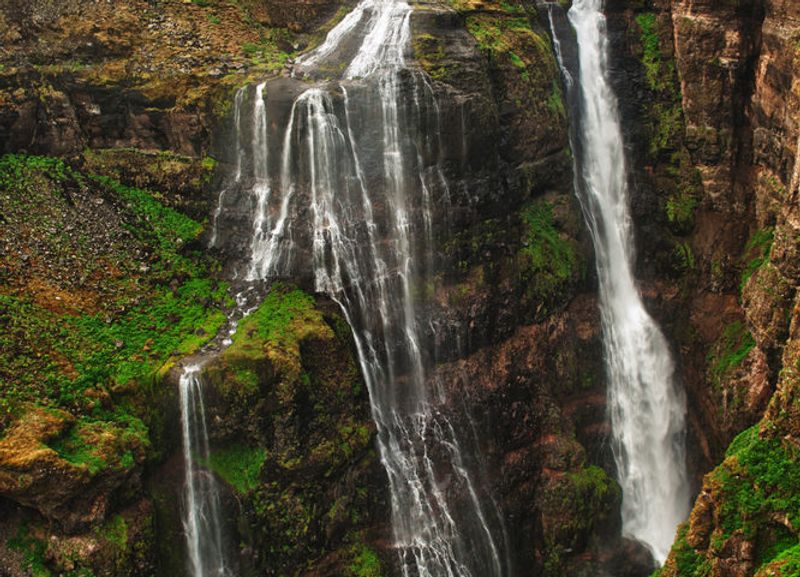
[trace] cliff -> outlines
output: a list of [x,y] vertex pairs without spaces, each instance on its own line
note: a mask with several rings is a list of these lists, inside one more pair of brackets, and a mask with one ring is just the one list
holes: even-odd
[[790,471],[795,467],[794,446],[797,433],[787,401],[796,385],[797,358],[797,172],[798,10],[791,2],[656,2],[646,5],[616,2],[611,7],[619,74],[617,84],[627,116],[641,123],[627,134],[637,151],[633,177],[640,192],[637,222],[642,249],[638,265],[658,299],[654,304],[673,333],[680,354],[691,422],[690,445],[696,447],[696,474],[715,468],[698,483],[700,493],[688,524],[682,528],[662,575],[791,575],[795,569],[794,545],[797,540],[791,497],[797,490]]
[[[269,94],[295,91],[286,72],[292,58],[317,43],[352,3],[333,0],[62,2],[0,1],[0,153],[0,257],[0,575],[183,575],[186,570],[178,504],[182,482],[175,390],[179,366],[203,350],[212,450],[208,465],[223,485],[229,550],[241,575],[395,575],[386,475],[376,453],[369,401],[348,327],[334,302],[310,292],[308,277],[273,287],[224,351],[214,339],[232,308],[229,272],[244,250],[232,219],[219,248],[207,251],[210,221],[229,156],[235,90],[270,77]],[[748,576],[795,575],[798,544],[796,451],[800,430],[795,399],[800,367],[800,204],[799,9],[792,0],[615,0],[608,3],[614,81],[625,122],[641,285],[648,305],[673,344],[688,397],[690,458],[698,499],[660,575]],[[604,367],[591,248],[574,194],[566,108],[544,16],[532,2],[416,1],[412,24],[414,61],[426,72],[441,106],[444,172],[452,183],[444,230],[436,230],[438,277],[417,291],[420,302],[438,320],[438,363],[429,379],[458,409],[468,442],[481,456],[481,480],[498,500],[513,568],[518,575],[647,575],[653,563],[644,547],[620,537],[620,496],[608,447]]]

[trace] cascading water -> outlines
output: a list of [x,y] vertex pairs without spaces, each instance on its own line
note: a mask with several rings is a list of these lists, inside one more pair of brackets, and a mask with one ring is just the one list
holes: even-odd
[[195,577],[230,577],[232,573],[225,560],[220,509],[219,489],[212,473],[199,465],[209,459],[209,449],[200,367],[193,365],[185,367],[179,382],[179,393],[181,413],[182,435],[186,474],[183,507],[183,522],[187,540],[190,576]]
[[237,139],[251,139],[254,183],[246,198],[253,210],[251,256],[245,277],[249,281],[277,278],[303,278],[310,263],[316,290],[330,295],[341,307],[352,328],[377,427],[379,452],[390,484],[394,541],[405,577],[498,577],[508,574],[502,523],[495,503],[474,474],[470,455],[463,451],[442,391],[428,382],[434,347],[422,328],[419,292],[433,277],[433,205],[446,206],[450,193],[439,162],[439,107],[426,75],[405,65],[410,46],[412,8],[403,0],[364,0],[333,29],[320,47],[297,61],[296,71],[313,78],[318,70],[344,69],[341,81],[315,84],[294,98],[288,115],[280,113],[280,101],[270,101],[270,84],[256,89],[251,130],[236,129]]
[[612,447],[623,495],[622,512],[623,532],[649,545],[659,564],[666,559],[678,525],[688,515],[689,493],[685,462],[685,397],[675,382],[673,361],[666,339],[643,305],[633,274],[634,245],[628,203],[626,162],[616,98],[608,80],[608,46],[602,0],[575,0],[568,14],[577,39],[578,75],[570,75],[561,52],[563,41],[552,21],[554,6],[548,6],[556,51],[576,117],[572,135],[575,164],[575,186],[595,248],[608,379],[608,404],[613,433]]

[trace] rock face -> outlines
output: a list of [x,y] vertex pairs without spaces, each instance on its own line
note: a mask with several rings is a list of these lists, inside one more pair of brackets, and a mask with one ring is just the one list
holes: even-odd
[[[799,432],[784,401],[794,394],[797,353],[793,333],[796,322],[798,275],[796,266],[797,220],[798,56],[793,40],[798,34],[798,9],[790,3],[761,0],[731,4],[712,2],[656,2],[648,10],[631,3],[613,2],[611,20],[616,36],[613,46],[619,66],[617,83],[627,117],[638,118],[643,129],[629,129],[627,136],[638,151],[631,176],[639,190],[638,228],[642,247],[639,268],[661,298],[653,306],[671,329],[682,359],[684,381],[687,388],[698,474],[724,459],[722,464],[704,478],[689,524],[682,528],[662,575],[784,575],[793,572],[797,532],[791,520],[791,495],[797,490],[788,471],[796,466],[791,447]],[[662,257],[669,249],[676,258],[671,263]],[[678,290],[668,290],[665,280]]]
[[[385,521],[388,509],[385,494],[387,483],[374,447],[374,425],[370,417],[367,392],[358,367],[350,330],[333,303],[288,287],[274,286],[257,311],[241,323],[230,348],[206,356],[202,371],[207,422],[209,427],[211,448],[208,465],[223,485],[229,562],[241,574],[279,575],[283,574],[344,575],[364,555],[375,556],[376,544],[387,540]],[[158,497],[158,521],[169,527],[180,526],[180,511],[173,505],[181,499],[182,483],[173,483],[182,476],[177,463],[170,463],[153,479]],[[163,570],[182,575],[186,569],[183,543],[178,543],[179,554],[162,552]],[[176,380],[180,369],[176,367],[170,380]]]
[[[68,155],[69,165],[28,157],[2,157],[0,201],[0,377],[9,383],[0,396],[0,575],[49,574],[115,576],[183,575],[186,570],[178,505],[183,476],[175,438],[174,364],[210,339],[224,322],[225,287],[216,284],[222,264],[197,255],[211,232],[172,209],[201,221],[211,215],[222,178],[233,162],[228,146],[235,89],[282,73],[288,58],[319,38],[350,3],[332,0],[243,2],[157,0],[116,3],[10,1],[0,4],[0,151]],[[689,398],[690,446],[699,497],[661,575],[762,577],[795,574],[798,561],[797,477],[800,244],[800,80],[800,6],[792,0],[656,0],[647,3],[614,0],[607,5],[617,92],[625,121],[643,295],[673,343]],[[441,104],[442,170],[452,184],[448,207],[437,206],[436,265],[441,274],[419,291],[420,304],[439,324],[429,328],[439,361],[429,377],[456,408],[465,441],[483,460],[474,464],[504,513],[505,537],[517,575],[647,575],[652,561],[641,546],[619,538],[619,493],[607,447],[604,370],[588,243],[573,195],[566,115],[553,53],[533,2],[415,2],[412,52]],[[272,288],[258,312],[242,325],[231,348],[212,354],[205,368],[213,451],[208,465],[224,486],[230,551],[241,574],[378,576],[395,572],[385,474],[376,456],[368,401],[347,327],[333,303],[286,286]],[[248,254],[235,229],[250,226],[246,206],[230,211],[216,255],[230,270]],[[266,92],[282,115],[305,82],[284,77],[269,81]],[[309,289],[308,276],[293,280]]]
[[[572,189],[571,163],[567,150],[567,122],[555,60],[534,8],[487,3],[459,7],[456,11],[436,3],[424,3],[412,17],[414,57],[429,75],[430,88],[420,88],[411,74],[401,77],[401,90],[430,90],[436,97],[436,118],[424,117],[428,126],[442,127],[436,151],[422,146],[419,161],[424,167],[439,166],[448,184],[446,194],[433,185],[430,194],[438,199],[432,214],[436,276],[419,292],[417,307],[423,307],[430,322],[431,354],[438,364],[428,388],[447,390],[447,414],[459,415],[457,428],[473,454],[485,455],[481,485],[492,488],[504,513],[512,562],[534,574],[558,575],[595,566],[613,572],[625,556],[637,558],[624,569],[631,575],[647,574],[651,561],[635,544],[622,542],[617,535],[619,492],[606,470],[610,470],[605,447],[603,370],[594,300],[585,296],[574,308],[569,304],[586,286],[590,250]],[[285,137],[280,128],[288,126],[295,99],[310,85],[299,79],[279,79],[241,93],[239,108],[230,115],[227,133],[217,134],[222,169],[239,176],[220,198],[214,243],[231,270],[245,275],[250,253],[250,237],[255,205],[239,188],[249,189],[254,154],[249,151],[256,111],[265,110],[269,162],[282,158]],[[277,267],[291,280],[311,288],[311,246],[306,230],[309,200],[291,205],[293,269]],[[360,85],[346,86],[350,117],[343,119],[343,91],[331,90],[330,114],[360,126]],[[389,568],[396,560],[384,542],[376,544]],[[266,417],[249,413],[236,421],[257,423]],[[294,195],[304,195],[307,183],[300,181]],[[575,501],[575,507],[563,510],[563,503]],[[230,376],[211,379],[229,382]]]
[[342,3],[336,0],[321,0],[311,3],[262,3],[248,0],[231,5],[219,1],[189,2],[170,0],[101,3],[85,0],[61,2],[9,0],[0,5],[0,152],[26,151],[30,153],[61,155],[92,149],[131,147],[148,150],[169,150],[182,155],[200,156],[208,150],[210,133],[238,87],[255,78],[280,70],[287,57],[313,40],[307,32],[322,33],[326,21]]

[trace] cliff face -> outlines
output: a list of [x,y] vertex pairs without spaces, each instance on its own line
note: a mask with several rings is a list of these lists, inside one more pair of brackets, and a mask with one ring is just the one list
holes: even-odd
[[[183,479],[177,439],[176,365],[213,338],[231,304],[224,279],[230,263],[243,257],[241,239],[207,255],[208,221],[227,159],[225,147],[235,89],[280,74],[290,57],[319,41],[351,1],[29,2],[0,1],[0,147],[6,152],[64,155],[68,161],[14,154],[0,158],[0,379],[0,575],[182,575],[185,569],[178,502]],[[673,343],[688,396],[692,464],[700,495],[661,575],[741,576],[794,575],[798,554],[796,447],[800,437],[797,397],[800,380],[800,167],[800,50],[800,8],[794,0],[613,1],[607,5],[614,58],[613,78],[625,119],[643,294]],[[429,378],[457,406],[467,443],[484,459],[476,464],[504,514],[506,542],[518,575],[644,575],[652,562],[642,547],[619,538],[619,492],[608,453],[604,369],[588,239],[573,195],[566,112],[550,43],[533,2],[416,2],[412,51],[442,105],[445,172],[453,182],[448,229],[437,231],[439,277],[419,290],[421,303],[437,320],[441,360]],[[223,486],[230,554],[243,574],[356,575],[394,574],[385,475],[376,456],[368,400],[347,328],[333,303],[286,286],[274,288],[225,352],[211,355],[205,370],[213,450],[209,465]],[[276,93],[295,82],[282,78],[269,85]]]
[[[224,142],[235,88],[280,72],[288,57],[319,39],[341,13],[339,2],[176,2],[101,4],[78,2],[4,5],[1,128],[6,150],[69,156],[69,167],[38,157],[8,157],[13,187],[3,201],[5,321],[15,338],[2,344],[15,392],[4,396],[0,466],[4,572],[182,575],[185,569],[178,503],[183,479],[176,437],[176,363],[214,337],[227,307],[219,262],[200,253],[209,231],[196,222],[173,234],[180,212],[205,221],[216,201],[214,143]],[[437,231],[442,276],[423,291],[425,305],[441,322],[442,362],[430,379],[457,403],[466,442],[486,457],[480,468],[504,512],[509,549],[521,573],[556,575],[593,566],[614,567],[633,554],[642,556],[629,574],[646,572],[648,556],[616,538],[619,495],[604,452],[603,373],[595,304],[588,284],[591,254],[573,195],[566,118],[554,57],[533,5],[485,2],[419,3],[413,22],[413,55],[428,73],[443,108],[443,138],[450,150],[444,169],[453,182],[448,230]],[[394,573],[385,478],[376,456],[367,399],[345,326],[330,303],[287,287],[273,290],[224,354],[210,354],[205,370],[212,451],[209,465],[223,486],[230,555],[243,573],[331,575]],[[25,214],[51,204],[59,217],[34,228],[23,224]],[[58,347],[56,325],[85,330],[71,348]],[[26,206],[15,205],[27,189],[39,192]],[[233,248],[219,252],[224,261],[243,256]],[[129,252],[105,255],[103,247],[121,245]],[[52,385],[38,390],[31,383],[45,377]],[[109,239],[81,252],[88,239]],[[127,229],[146,246],[123,239]],[[89,370],[95,363],[108,367],[101,375]],[[224,143],[217,154],[224,170]]]
[[[797,254],[798,51],[798,7],[791,2],[655,2],[648,6],[618,2],[611,5],[619,88],[625,114],[644,128],[627,132],[637,154],[632,175],[639,192],[637,223],[641,248],[639,267],[654,296],[653,305],[673,334],[682,362],[688,398],[697,474],[725,461],[705,478],[689,523],[681,530],[663,575],[789,575],[794,571],[796,534],[790,496],[797,491],[789,471],[796,465],[792,447],[799,432],[786,402],[796,386]],[[675,258],[665,263],[663,256],[670,249]]]

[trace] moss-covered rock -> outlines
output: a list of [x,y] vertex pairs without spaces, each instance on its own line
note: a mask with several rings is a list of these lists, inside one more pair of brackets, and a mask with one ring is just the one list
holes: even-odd
[[296,572],[320,563],[332,563],[342,570],[352,540],[348,534],[372,526],[385,490],[374,446],[374,425],[370,417],[367,392],[360,375],[350,330],[333,304],[288,286],[274,285],[257,310],[241,322],[230,346],[203,368],[209,388],[207,407],[212,445],[208,466],[237,494],[241,507],[239,539],[245,543],[245,550],[259,551],[258,559],[243,555],[243,564],[277,575],[287,571]]
[[[143,575],[152,572],[152,515],[142,482],[148,467],[173,449],[176,435],[174,391],[163,384],[164,369],[210,340],[226,318],[222,309],[229,304],[227,285],[212,278],[213,262],[196,249],[202,225],[165,204],[170,195],[124,185],[106,176],[98,176],[78,161],[69,164],[58,158],[8,155],[0,158],[0,233],[5,243],[0,262],[0,323],[3,329],[0,339],[0,481],[3,503],[12,511],[24,511],[2,520],[2,532],[15,535],[26,524],[45,546],[41,558],[42,571],[75,575]],[[41,547],[24,540],[22,563]],[[126,521],[130,547],[122,544],[120,514]]]

